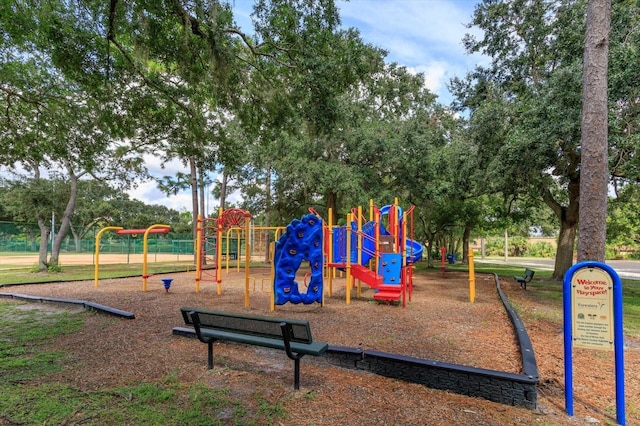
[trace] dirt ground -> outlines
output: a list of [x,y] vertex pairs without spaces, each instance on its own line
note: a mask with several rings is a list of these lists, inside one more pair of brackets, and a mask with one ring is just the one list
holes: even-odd
[[[55,346],[72,354],[73,362],[53,379],[68,382],[81,389],[91,389],[158,380],[175,373],[185,383],[203,382],[212,387],[227,388],[234,395],[254,405],[258,395],[268,402],[282,404],[289,414],[281,425],[334,425],[347,422],[356,425],[556,425],[615,424],[615,390],[613,355],[608,352],[574,349],[574,417],[565,415],[562,319],[560,307],[543,305],[535,296],[535,282],[525,292],[512,280],[502,280],[503,289],[522,317],[533,343],[540,372],[538,408],[534,410],[507,406],[361,372],[335,368],[322,359],[307,356],[301,360],[301,389],[293,391],[293,362],[287,359],[283,352],[225,343],[215,344],[215,369],[206,370],[206,346],[196,340],[171,335],[172,327],[182,325],[179,307],[188,306],[310,320],[315,339],[335,345],[372,349],[428,359],[510,372],[521,372],[520,356],[509,320],[497,295],[493,277],[478,275],[476,279],[476,302],[469,303],[468,274],[458,273],[416,275],[411,299],[406,308],[372,302],[372,289],[363,286],[361,297],[357,298],[354,289],[350,305],[345,304],[344,279],[335,280],[331,297],[326,297],[325,305],[283,305],[270,313],[270,294],[263,287],[268,287],[269,270],[251,270],[249,308],[244,307],[244,273],[223,274],[222,295],[217,295],[215,283],[201,282],[201,291],[196,294],[194,273],[171,274],[174,280],[167,294],[158,276],[149,277],[147,292],[142,292],[142,278],[101,280],[97,289],[92,281],[3,287],[2,292],[73,298],[92,301],[135,313],[136,320],[121,319],[102,314],[88,315],[83,331],[59,338]],[[640,340],[627,337],[625,342],[626,418],[628,425],[640,425]]]

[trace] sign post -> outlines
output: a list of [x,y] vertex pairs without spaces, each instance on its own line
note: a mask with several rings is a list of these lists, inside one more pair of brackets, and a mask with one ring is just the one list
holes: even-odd
[[567,415],[573,416],[573,385],[572,348],[576,347],[600,350],[614,351],[615,356],[616,402],[617,421],[621,425],[625,425],[624,370],[624,351],[622,311],[622,285],[619,276],[610,266],[600,262],[588,261],[579,263],[570,268],[565,275],[563,282],[565,393],[565,403]]

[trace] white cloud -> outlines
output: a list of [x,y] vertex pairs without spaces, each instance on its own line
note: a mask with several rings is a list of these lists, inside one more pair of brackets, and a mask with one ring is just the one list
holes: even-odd
[[[141,181],[136,187],[126,191],[131,199],[136,199],[145,203],[153,205],[162,205],[175,210],[182,211],[192,211],[191,189],[180,191],[179,193],[168,196],[159,189],[155,180]],[[178,171],[189,175],[189,168],[177,160],[173,160],[164,164],[159,157],[153,156],[144,156],[145,165],[151,175],[155,178],[160,178],[164,176],[169,176],[174,177]],[[205,201],[205,209],[209,212],[215,215],[218,203],[218,200],[213,197],[210,192],[211,188],[206,189],[209,194]],[[243,201],[239,192],[235,192],[229,195],[227,199],[229,203],[237,204]],[[218,175],[211,174],[212,179],[219,179]]]
[[168,162],[164,162],[160,157],[152,155],[145,155],[144,157],[145,165],[150,174],[155,177],[161,177],[166,175],[170,176],[174,176],[178,172],[189,173],[189,168],[180,161],[176,159],[174,159]]
[[[148,204],[162,205],[179,211],[191,209],[191,201],[190,192],[184,190],[176,195],[168,196],[158,189],[157,183],[154,179],[138,183],[137,187],[126,191],[130,198],[139,200]],[[160,157],[151,155],[144,155],[144,161],[148,171],[152,177],[159,178],[166,176],[174,177],[178,172],[189,173],[189,169],[178,160],[173,160],[165,163]]]
[[426,86],[431,92],[436,93],[440,92],[445,86],[451,76],[449,74],[447,70],[447,64],[444,62],[434,62],[427,66],[409,67],[407,68],[410,73],[423,73],[425,77],[425,82]]
[[448,103],[452,99],[446,87],[450,79],[456,76],[462,77],[485,59],[478,55],[467,55],[461,42],[466,33],[478,34],[476,29],[465,27],[471,20],[475,2],[462,0],[353,0],[349,2],[339,2],[339,7],[344,26],[358,28],[364,41],[388,51],[387,61],[399,63],[426,75],[428,87],[439,96],[440,103]]
[[155,204],[164,205],[171,208],[175,208],[177,210],[181,210],[181,207],[175,207],[176,202],[171,201],[177,197],[168,197],[158,189],[155,181],[146,181],[140,183],[133,189],[127,191],[127,192],[131,199],[136,199],[144,202],[148,204]]
[[341,15],[344,24],[367,29],[368,36],[366,40],[383,47],[387,45],[386,40],[417,40],[443,46],[459,46],[463,36],[468,30],[464,27],[471,19],[474,2],[434,0],[355,0],[348,2],[341,2],[339,6]]

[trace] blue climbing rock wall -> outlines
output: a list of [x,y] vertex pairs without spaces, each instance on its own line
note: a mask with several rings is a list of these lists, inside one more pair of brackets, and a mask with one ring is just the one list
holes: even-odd
[[[295,219],[287,226],[285,234],[276,242],[274,254],[275,274],[274,290],[275,294],[275,304],[280,305],[290,302],[296,304],[300,303],[309,304],[317,302],[322,304],[323,288],[323,252],[322,241],[323,233],[322,220],[313,214],[307,214],[299,220]],[[311,268],[311,276],[305,292],[300,293],[299,284],[295,281],[296,273],[303,261],[308,261]]]

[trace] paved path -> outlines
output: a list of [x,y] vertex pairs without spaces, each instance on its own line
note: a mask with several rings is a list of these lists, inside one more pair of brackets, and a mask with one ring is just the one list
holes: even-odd
[[[476,256],[475,261],[478,262],[514,265],[545,270],[553,270],[554,264],[554,259],[523,258],[511,257],[505,263],[504,259],[498,259],[494,258],[490,259],[482,259]],[[640,261],[634,260],[609,260],[605,263],[612,267],[618,274],[622,278],[640,280]]]

